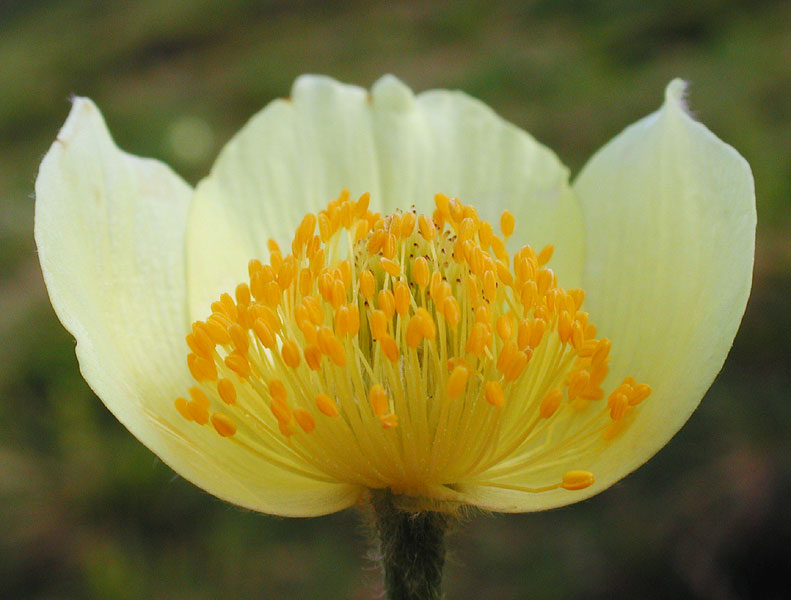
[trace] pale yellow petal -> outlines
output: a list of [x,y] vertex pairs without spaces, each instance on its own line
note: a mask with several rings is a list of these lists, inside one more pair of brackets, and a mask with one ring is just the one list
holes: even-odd
[[[567,490],[562,488],[538,493],[504,487],[495,487],[483,485],[461,484],[454,487],[464,502],[482,509],[498,512],[511,513],[536,512],[551,509],[581,501],[598,493],[610,486],[611,482],[605,485],[595,483],[591,486],[582,490]],[[527,484],[520,482],[522,486],[535,488],[540,486]],[[520,484],[514,484],[513,488],[518,488]]]
[[192,189],[160,162],[131,156],[119,151],[111,139],[99,111],[89,100],[76,99],[69,117],[41,165],[36,184],[35,236],[45,280],[53,306],[62,322],[78,341],[76,351],[84,378],[119,420],[138,438],[180,474],[217,496],[252,509],[288,515],[324,514],[355,503],[359,490],[291,473],[221,442],[215,433],[186,422],[177,414],[172,401],[185,392],[190,381],[186,367],[184,335],[188,330],[184,257],[184,233]]
[[584,282],[587,293],[586,303],[601,335],[610,337],[613,341],[611,384],[628,374],[651,386],[654,392],[642,406],[634,424],[597,466],[600,485],[609,485],[644,462],[673,436],[695,409],[724,362],[742,317],[751,285],[756,219],[753,178],[748,163],[733,149],[689,116],[683,99],[684,83],[677,79],[668,86],[663,108],[628,128],[593,156],[574,183],[584,211],[587,248]]
[[266,241],[270,236],[285,245],[305,212],[320,210],[345,187],[355,196],[370,191],[372,210],[408,209],[412,205],[431,213],[435,193],[454,195],[478,208],[481,216],[497,224],[501,212],[507,208],[517,215],[517,229],[511,240],[512,250],[528,242],[538,249],[551,242],[557,247],[551,265],[569,288],[581,282],[583,241],[581,212],[568,183],[568,172],[554,154],[521,130],[503,120],[482,103],[460,92],[432,91],[417,95],[393,76],[385,76],[375,84],[370,94],[362,88],[340,84],[326,77],[304,76],[295,82],[291,100],[276,100],[252,119],[221,153],[209,177],[199,185],[190,218],[188,252],[191,315],[203,318],[211,301],[245,277],[247,261],[253,257],[266,258]]
[[[663,108],[628,128],[593,157],[574,184],[585,214],[587,250],[585,275],[586,305],[601,334],[613,340],[612,372],[607,383],[610,389],[628,375],[651,385],[653,393],[636,409],[631,427],[608,445],[597,442],[586,453],[574,453],[543,468],[526,463],[521,472],[515,468],[497,478],[498,467],[476,477],[476,482],[453,486],[471,503],[486,509],[508,512],[544,510],[582,500],[605,489],[651,457],[684,424],[721,367],[742,316],[750,286],[754,250],[755,210],[752,175],[744,159],[688,115],[682,99],[683,83],[675,80],[668,87]],[[581,469],[593,472],[595,483],[581,490],[530,491],[559,482],[565,470]],[[512,466],[519,463],[518,455],[509,460]]]
[[391,76],[384,76],[372,89],[376,138],[383,197],[387,210],[414,203],[418,208],[432,212],[434,194],[438,192],[457,197],[477,208],[481,217],[490,221],[499,234],[499,217],[506,208],[515,214],[517,226],[508,246],[511,252],[528,243],[539,249],[550,242],[556,246],[551,265],[568,288],[581,284],[583,244],[581,211],[568,182],[568,171],[552,151],[540,144],[528,134],[500,117],[485,104],[461,92],[441,90],[428,91],[415,96],[403,83]]
[[371,193],[375,204],[379,199],[379,185],[371,123],[371,111],[366,90],[338,83],[326,77],[304,76],[295,81],[290,100],[276,100],[252,118],[221,152],[209,176],[199,184],[190,218],[188,237],[188,266],[191,310],[196,319],[204,317],[211,302],[245,278],[249,259],[268,257],[267,240],[273,236],[282,246],[289,243],[295,229],[305,213],[318,211],[347,187],[355,197],[367,191]]

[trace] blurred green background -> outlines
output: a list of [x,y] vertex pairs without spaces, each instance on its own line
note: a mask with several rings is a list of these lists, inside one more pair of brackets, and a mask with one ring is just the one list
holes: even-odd
[[453,537],[445,588],[449,598],[782,598],[791,562],[791,467],[791,372],[791,237],[791,2],[707,0],[658,2],[561,0],[495,4],[491,2],[277,2],[182,0],[149,2],[0,0],[0,598],[372,598],[378,594],[378,580],[358,514],[353,511],[313,520],[278,519],[246,512],[220,502],[180,479],[118,424],[79,376],[71,338],[60,326],[48,302],[33,244],[33,187],[38,165],[68,113],[70,94],[89,95],[99,104],[119,145],[130,152],[161,158],[194,183],[208,170],[218,149],[251,115],[275,97],[287,95],[296,75],[315,71],[368,87],[382,73],[393,72],[417,90],[437,87],[460,88],[474,95],[554,149],[576,174],[589,155],[628,124],[660,106],[664,85],[676,75],[691,80],[691,108],[705,124],[749,159],[755,175],[760,217],[754,288],[746,316],[725,369],[688,425],[647,465],[610,490],[582,504],[543,514],[476,516]]

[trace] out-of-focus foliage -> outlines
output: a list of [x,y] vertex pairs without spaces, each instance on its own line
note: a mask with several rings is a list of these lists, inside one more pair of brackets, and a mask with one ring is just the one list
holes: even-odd
[[0,576],[0,598],[368,598],[376,594],[378,575],[363,558],[367,548],[359,517],[353,511],[321,519],[284,520],[248,513],[217,501],[177,477],[115,422],[78,375],[72,340],[57,321],[47,301],[32,241],[32,192],[37,166],[66,116],[71,93],[90,96],[101,106],[121,148],[168,161],[193,184],[205,173],[223,142],[270,99],[287,94],[293,79],[302,72],[321,72],[368,87],[383,72],[394,72],[414,88],[457,87],[477,96],[555,150],[575,172],[592,152],[628,124],[659,106],[664,84],[676,75],[691,80],[692,109],[712,130],[746,156],[755,173],[759,213],[759,238],[754,290],[743,326],[724,371],[688,425],[656,458],[618,486],[585,503],[550,513],[475,518],[456,535],[446,578],[449,597],[553,598],[772,598],[784,593],[769,588],[772,573],[788,573],[791,523],[786,504],[791,488],[790,388],[791,206],[791,2],[710,0],[647,3],[636,0],[546,0],[535,2],[326,2],[166,0],[145,2],[4,0],[0,2]]

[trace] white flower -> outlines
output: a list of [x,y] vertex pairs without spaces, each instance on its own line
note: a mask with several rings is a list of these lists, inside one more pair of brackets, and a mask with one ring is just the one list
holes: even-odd
[[[432,91],[416,95],[390,75],[378,80],[371,92],[321,77],[298,78],[290,100],[277,100],[252,119],[221,153],[209,176],[193,190],[162,163],[125,154],[113,144],[99,111],[89,99],[75,99],[71,114],[42,163],[36,186],[35,238],[51,302],[64,325],[76,338],[81,374],[125,426],[178,473],[221,499],[264,512],[297,517],[329,513],[363,501],[369,488],[392,488],[408,508],[439,508],[465,503],[499,511],[535,511],[574,502],[604,490],[654,455],[687,420],[721,367],[743,314],[751,283],[756,218],[752,175],[745,159],[688,115],[682,100],[683,82],[670,82],[662,108],[631,126],[593,156],[573,184],[554,154],[479,102],[459,92]],[[325,255],[311,272],[314,230]],[[373,239],[377,230],[394,233],[391,250]],[[435,270],[450,281],[445,289],[423,280]],[[263,265],[252,258],[273,262],[274,283],[259,273]],[[508,257],[492,227],[506,210],[502,225]],[[317,323],[309,324],[306,296],[316,299]],[[267,310],[250,308],[258,300],[276,316],[266,335]],[[419,215],[433,215],[436,229],[421,229]],[[200,336],[219,323],[222,329],[210,343]],[[348,240],[359,240],[346,267]],[[414,263],[425,252],[429,271]],[[394,224],[404,223],[404,235],[395,235]],[[270,282],[277,298],[265,300]],[[519,250],[524,243],[545,251]]]

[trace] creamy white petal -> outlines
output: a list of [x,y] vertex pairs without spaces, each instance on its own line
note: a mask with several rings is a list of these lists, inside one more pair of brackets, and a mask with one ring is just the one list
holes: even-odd
[[583,244],[581,211],[568,183],[568,172],[553,152],[517,127],[501,118],[485,104],[461,92],[441,90],[427,91],[416,96],[395,77],[385,76],[374,85],[372,92],[380,176],[385,207],[389,209],[414,203],[420,208],[432,213],[434,193],[440,192],[460,198],[464,203],[474,205],[482,218],[489,220],[498,232],[501,212],[508,208],[516,217],[517,226],[508,247],[512,251],[528,243],[539,249],[550,242],[556,246],[551,265],[566,288],[581,285]]
[[98,110],[88,99],[76,99],[68,119],[41,165],[36,184],[35,236],[45,280],[52,304],[65,327],[75,336],[81,371],[87,382],[113,413],[139,439],[180,474],[218,497],[254,509],[286,515],[308,515],[332,512],[355,502],[359,491],[353,487],[326,483],[278,469],[218,438],[215,433],[183,420],[172,405],[175,397],[184,393],[191,382],[186,368],[184,335],[188,330],[184,257],[184,234],[192,190],[166,166],[156,161],[134,157],[117,150]]
[[335,82],[327,77],[302,76],[293,85],[291,100],[275,100],[252,118],[221,152],[209,176],[199,184],[190,216],[188,234],[188,265],[191,312],[196,319],[205,317],[211,302],[246,278],[248,260],[268,257],[267,240],[272,237],[282,244],[285,252],[296,227],[306,213],[318,211],[347,187],[355,196],[370,191],[375,202],[380,193],[371,122],[370,102],[364,89]]
[[756,219],[753,178],[748,163],[733,149],[689,116],[683,99],[684,83],[676,79],[667,87],[663,108],[629,127],[593,156],[574,183],[584,213],[587,250],[583,285],[587,291],[586,304],[601,335],[610,337],[613,343],[610,385],[629,374],[651,386],[654,392],[642,406],[633,426],[592,469],[597,476],[596,490],[608,486],[647,460],[673,436],[695,409],[724,362],[742,317],[751,285]]
[[[683,425],[720,369],[741,319],[750,287],[754,249],[755,211],[753,181],[749,166],[739,154],[690,117],[682,100],[683,82],[676,80],[668,86],[663,108],[628,128],[594,156],[574,183],[585,216],[587,251],[585,276],[586,304],[601,334],[613,340],[613,359],[608,391],[629,374],[653,387],[652,395],[637,409],[632,426],[602,451],[602,446],[542,471],[527,471],[498,479],[483,472],[479,477],[496,485],[461,484],[453,487],[469,502],[486,509],[508,512],[544,510],[578,501],[602,491],[647,460]],[[536,494],[518,489],[549,485],[573,468],[593,471],[596,483],[580,491],[560,489]]]
[[516,247],[528,242],[539,248],[548,243],[557,245],[552,264],[568,288],[581,284],[583,242],[581,213],[568,183],[568,172],[555,155],[521,130],[498,117],[490,108],[460,92],[432,91],[417,95],[393,76],[385,76],[375,84],[371,93],[361,88],[340,84],[326,77],[303,76],[295,82],[291,100],[276,100],[252,119],[221,153],[209,177],[198,186],[187,235],[191,315],[203,318],[210,302],[245,278],[247,261],[253,257],[267,257],[266,241],[270,236],[285,244],[304,213],[321,209],[345,187],[355,196],[368,190],[375,210],[411,207],[432,211],[435,192],[454,195],[478,207],[482,217],[491,219],[496,228],[500,213],[507,208],[517,215],[517,230],[511,240]]

